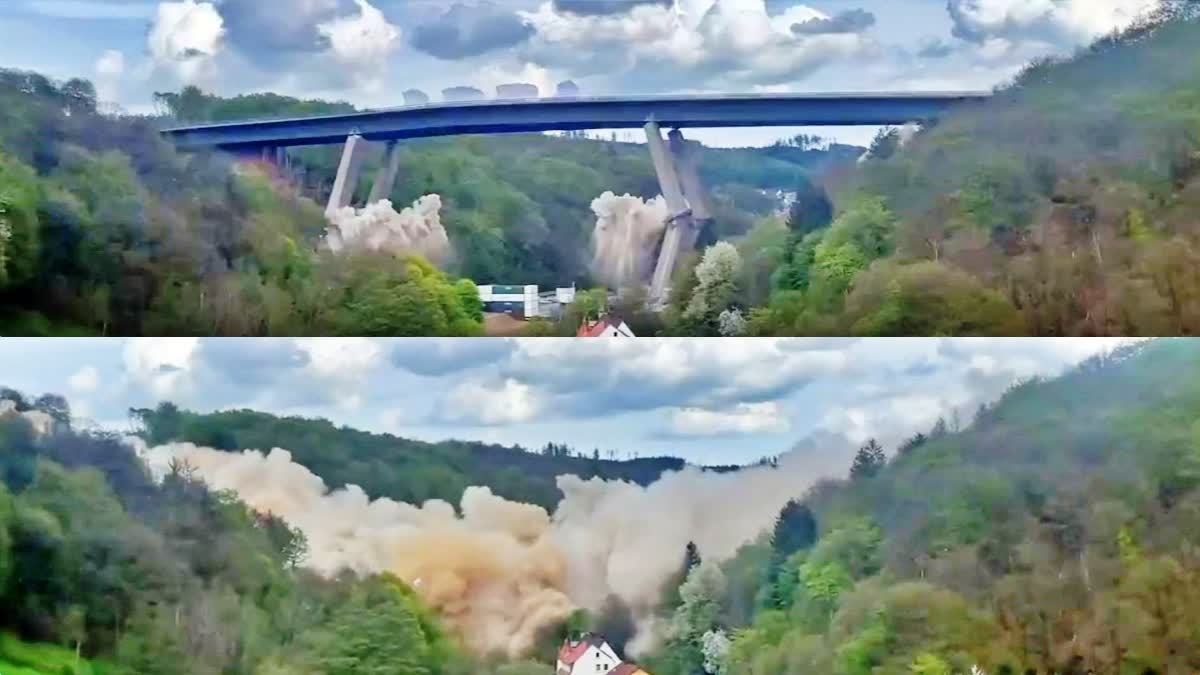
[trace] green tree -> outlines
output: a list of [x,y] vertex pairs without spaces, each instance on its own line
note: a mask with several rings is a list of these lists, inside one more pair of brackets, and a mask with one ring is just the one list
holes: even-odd
[[886,464],[887,459],[881,446],[872,437],[857,452],[850,470],[850,476],[855,479],[866,478],[871,478],[877,475]]
[[398,581],[383,579],[370,584],[334,613],[329,623],[310,638],[310,658],[327,675],[350,675],[356,673],[387,675],[426,675],[433,672],[431,647],[405,593],[397,587]]
[[828,227],[833,218],[833,207],[824,188],[807,179],[803,179],[798,186],[795,201],[791,204],[788,215],[787,225],[793,236],[800,238],[810,233]]

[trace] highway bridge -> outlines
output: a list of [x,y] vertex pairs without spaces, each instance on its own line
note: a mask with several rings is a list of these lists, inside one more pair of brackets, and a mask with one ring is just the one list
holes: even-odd
[[[933,121],[951,108],[984,102],[989,94],[944,92],[938,93],[838,93],[657,96],[645,97],[577,97],[449,102],[305,118],[256,120],[166,128],[162,133],[180,149],[212,149],[282,158],[286,147],[344,143],[344,151],[326,211],[331,214],[350,205],[368,142],[384,142],[389,146],[382,169],[376,174],[368,202],[373,203],[390,195],[399,169],[398,140],[452,135],[644,128],[661,189],[670,213],[658,261],[649,286],[652,301],[664,297],[679,254],[694,247],[699,231],[713,214],[699,176],[696,147],[683,138],[681,129],[698,128],[894,125]],[[672,129],[665,143],[661,128]]]
[[641,128],[650,121],[668,129],[733,127],[889,125],[931,120],[954,106],[981,101],[988,95],[977,93],[824,93],[800,94],[679,96],[529,99],[437,103],[355,113],[286,119],[256,120],[176,127],[162,131],[180,149],[212,147],[252,151],[268,148],[340,143],[355,134],[373,142],[449,135]]

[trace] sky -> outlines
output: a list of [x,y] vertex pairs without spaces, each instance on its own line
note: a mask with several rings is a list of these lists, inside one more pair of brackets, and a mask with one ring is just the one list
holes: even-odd
[[[0,66],[36,70],[60,79],[82,75],[95,81],[102,100],[136,113],[153,110],[152,94],[192,84],[225,95],[258,91],[341,100],[375,108],[401,105],[403,91],[415,87],[438,101],[443,88],[468,85],[492,95],[500,83],[535,83],[545,96],[569,79],[586,95],[713,92],[912,91],[984,91],[1008,79],[1034,57],[1065,54],[1103,34],[1126,25],[1162,0],[130,0],[1,0],[0,13]],[[806,129],[726,129],[692,131],[690,135],[710,145],[761,145]],[[874,129],[820,129],[816,132],[845,142],[866,142]]]
[[196,411],[248,408],[279,414],[326,418],[340,425],[423,440],[465,439],[540,449],[549,441],[617,457],[671,455],[698,464],[742,464],[795,449],[812,463],[812,471],[844,472],[857,445],[874,436],[890,451],[912,433],[928,430],[939,418],[968,424],[980,404],[995,400],[1012,384],[1035,375],[1047,377],[1120,344],[1121,339],[877,338],[559,340],[555,339],[137,338],[36,339],[0,338],[0,384],[33,396],[55,392],[67,397],[79,422],[128,432],[128,410],[167,400]]

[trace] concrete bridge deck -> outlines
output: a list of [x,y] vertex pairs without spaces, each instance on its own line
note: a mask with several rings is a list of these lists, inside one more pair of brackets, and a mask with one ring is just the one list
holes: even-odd
[[439,103],[338,115],[183,126],[161,132],[180,149],[215,147],[245,152],[268,148],[342,143],[351,135],[374,141],[470,134],[485,134],[602,129],[640,129],[650,122],[674,129],[738,127],[889,125],[932,120],[952,107],[987,100],[988,93],[846,93],[562,98]]

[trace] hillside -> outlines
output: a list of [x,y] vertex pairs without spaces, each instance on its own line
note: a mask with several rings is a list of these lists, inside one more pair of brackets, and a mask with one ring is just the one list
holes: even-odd
[[180,155],[159,138],[154,120],[98,114],[93,87],[84,80],[55,83],[35,74],[0,70],[0,334],[237,335],[290,334],[481,334],[482,310],[472,283],[455,280],[421,260],[369,256],[336,256],[316,246],[326,226],[321,209],[308,200],[298,199],[262,173],[248,169],[235,171],[228,158],[214,155]]
[[[1200,407],[1200,341],[1159,339],[1089,360],[1056,379],[1020,382],[961,429],[943,422],[886,452],[869,441],[854,460],[846,479],[820,481],[762,525],[761,535],[725,559],[692,547],[678,551],[682,569],[661,588],[654,626],[671,626],[656,647],[636,655],[654,675],[690,675],[702,671],[731,675],[967,673],[975,665],[990,673],[1176,673],[1200,669],[1200,455],[1194,411]],[[362,502],[374,524],[353,520],[338,494],[314,494],[307,505],[295,473],[261,474],[262,460],[241,453],[207,450],[230,470],[246,471],[237,491],[209,492],[188,466],[172,465],[161,483],[152,481],[130,447],[107,435],[70,431],[62,398],[27,399],[7,390],[1,396],[59,417],[59,429],[39,440],[19,418],[0,421],[0,597],[8,608],[0,631],[16,631],[26,642],[81,643],[84,658],[112,663],[116,673],[285,672],[307,663],[305,672],[336,673],[340,657],[392,663],[412,649],[427,673],[489,672],[452,637],[444,637],[425,598],[451,626],[492,606],[484,576],[539,589],[529,600],[556,591],[556,575],[533,577],[520,550],[543,553],[553,539],[532,541],[522,525],[523,550],[496,528],[502,512],[533,514],[514,501],[475,524],[476,535],[451,513],[440,516],[457,536],[478,536],[483,549],[455,540],[465,559],[425,547],[390,549],[389,565],[408,570],[409,556],[431,556],[441,574],[474,581],[415,592],[389,576],[316,576],[301,568],[308,560],[364,555],[393,536],[441,510]],[[551,444],[544,455],[477,444],[425,444],[244,411],[199,416],[166,408],[139,412],[149,442],[184,437],[226,448],[283,446],[332,487],[356,479],[374,496],[453,498],[469,480],[520,498],[548,499],[546,479],[555,471],[592,472],[649,483],[676,459],[609,462],[568,456]],[[685,485],[725,486],[721,492],[686,497],[735,511],[767,472],[792,481],[783,456],[777,465],[718,476],[723,482],[675,482],[652,494],[669,497]],[[564,623],[548,622],[533,655],[545,660],[564,630],[598,627],[619,641],[629,636],[629,621],[609,598],[612,610],[559,614]],[[247,508],[237,497],[278,499],[263,482],[279,482],[306,531]],[[620,498],[593,512],[597,530],[590,531],[576,502],[571,519],[551,535],[601,541],[608,511],[635,495],[618,487]],[[682,517],[669,522],[687,538],[705,526]],[[478,493],[462,503],[463,513],[484,503],[500,508],[494,497]],[[497,673],[544,673],[546,665],[504,665]],[[229,631],[197,631],[215,612]],[[375,649],[412,624],[396,649]],[[185,670],[158,669],[174,661],[188,664]],[[642,527],[664,521],[643,513]],[[352,645],[336,636],[364,635]],[[508,483],[513,468],[526,480]]]
[[[429,192],[442,196],[441,218],[454,253],[439,272],[420,260],[398,261],[386,254],[333,255],[321,245],[326,228],[322,206],[332,183],[341,148],[323,147],[294,150],[294,163],[305,171],[299,184],[217,153],[178,154],[157,135],[158,128],[185,120],[211,120],[345,111],[349,105],[260,94],[220,100],[194,89],[157,96],[164,117],[140,117],[99,112],[94,88],[87,80],[52,81],[36,73],[0,70],[0,333],[12,335],[72,334],[299,335],[479,335],[483,319],[466,278],[481,283],[591,284],[592,200],[608,190],[651,198],[659,191],[645,146],[592,139],[530,135],[436,139],[406,143],[392,200],[399,210]],[[784,143],[762,150],[704,150],[704,174],[713,189],[718,225],[710,237],[739,236],[780,205],[762,190],[795,190],[808,184],[807,175],[853,160],[860,150],[843,146],[820,149]],[[381,156],[376,148],[358,188],[364,200]]]
[[578,450],[552,443],[537,451],[472,442],[452,441],[431,443],[338,427],[323,419],[283,418],[255,411],[238,411],[203,414],[181,411],[166,403],[153,410],[134,411],[145,428],[144,438],[151,444],[182,441],[224,450],[287,448],[296,461],[323,478],[331,488],[351,484],[361,486],[370,498],[386,497],[418,505],[429,499],[441,499],[457,505],[466,486],[481,485],[510,500],[533,503],[552,511],[560,496],[554,478],[563,474],[623,480],[645,485],[657,480],[663,472],[683,469],[684,461],[673,457],[608,460],[606,448]]
[[[1200,219],[1200,52],[1200,7],[1193,2],[1172,2],[1151,19],[1067,58],[1033,63],[987,103],[956,110],[902,145],[897,131],[879,137],[871,155],[835,191],[836,212],[832,223],[802,208],[793,214],[789,240],[771,255],[770,298],[756,292],[758,268],[743,266],[741,294],[727,294],[709,314],[735,307],[750,321],[746,331],[760,335],[832,334],[883,335],[1171,335],[1200,333]],[[673,332],[715,332],[715,319],[699,323],[676,322]],[[692,298],[679,297],[676,311],[683,314]]]
[[359,575],[349,572],[330,578],[318,577],[300,566],[312,553],[302,532],[268,513],[251,511],[231,493],[215,493],[181,467],[172,468],[155,481],[129,445],[106,433],[73,431],[62,414],[67,405],[61,397],[45,396],[30,401],[9,389],[2,397],[57,415],[60,423],[51,435],[39,437],[21,416],[0,416],[0,607],[0,667],[6,675],[263,675],[304,672],[331,675],[372,672],[406,675],[549,675],[551,668],[533,663],[505,662],[468,652],[406,585],[389,575]]
[[[652,665],[655,675],[691,672],[704,653],[698,636],[713,629],[732,639],[722,656],[726,674],[767,675],[820,672],[854,674],[965,673],[977,665],[989,673],[1190,673],[1200,667],[1200,557],[1200,456],[1194,412],[1200,404],[1200,344],[1190,341],[1161,341],[1092,359],[1058,379],[1015,385],[1001,400],[980,410],[973,423],[957,433],[944,424],[903,444],[888,461],[861,451],[848,480],[822,482],[782,517],[770,539],[744,547],[734,559],[716,568],[695,568],[686,583],[701,595],[675,613],[689,639],[670,641]],[[696,614],[700,601],[711,609]]]

